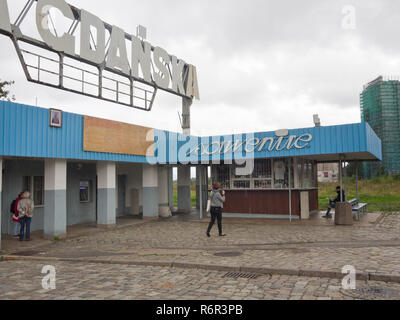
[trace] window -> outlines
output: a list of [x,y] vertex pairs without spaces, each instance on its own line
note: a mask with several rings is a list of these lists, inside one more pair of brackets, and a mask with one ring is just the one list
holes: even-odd
[[275,178],[274,188],[281,188],[279,189],[287,188],[288,184],[288,172],[286,162],[285,160],[275,160],[274,163],[274,180]]
[[221,166],[216,166],[217,173],[216,176],[217,177],[216,181],[218,181],[223,189],[230,189],[230,167],[227,165],[219,165]]
[[270,189],[272,186],[272,180],[255,180],[254,183],[254,188],[259,189]]
[[30,177],[25,177],[25,190],[27,190],[31,193],[31,197],[34,202],[34,205],[37,207],[44,206],[44,177],[42,176],[34,176]]
[[89,192],[90,186],[90,182],[88,181],[81,181],[80,184],[80,202],[83,203],[87,203],[90,201]]
[[240,165],[235,163],[235,165],[231,166],[232,170],[232,174],[234,179],[250,179],[252,174],[252,170],[251,172],[250,170],[254,169],[248,166],[247,167],[247,163],[240,164]]
[[249,189],[250,187],[250,181],[242,180],[236,180],[238,181],[234,181],[233,185],[234,189]]
[[217,181],[221,183],[224,190],[234,189],[279,189],[300,188],[313,188],[317,187],[316,183],[318,173],[321,177],[326,176],[327,171],[317,172],[317,164],[314,160],[298,159],[278,158],[276,159],[257,159],[254,163],[254,170],[249,176],[241,176],[237,175],[235,169],[239,166],[235,165],[214,165],[212,171],[213,181]]
[[313,188],[314,186],[314,182],[313,173],[314,165],[313,161],[309,161],[305,160],[303,164],[304,168],[303,183],[303,188]]
[[272,177],[272,173],[271,160],[266,159],[264,160],[255,160],[254,165],[253,178],[261,179],[262,178],[271,179]]

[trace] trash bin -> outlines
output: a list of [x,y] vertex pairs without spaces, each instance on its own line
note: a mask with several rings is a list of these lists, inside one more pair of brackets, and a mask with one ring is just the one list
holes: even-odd
[[336,203],[335,210],[335,224],[337,225],[352,226],[354,223],[352,211],[352,206],[350,203],[344,202],[346,203]]

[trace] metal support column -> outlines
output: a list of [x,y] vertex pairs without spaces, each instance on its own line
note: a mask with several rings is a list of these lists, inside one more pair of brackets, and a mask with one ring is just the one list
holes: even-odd
[[357,160],[356,165],[356,198],[359,202],[359,180],[358,182],[359,178],[358,173],[359,162]]
[[[182,213],[190,213],[192,209],[191,200],[191,169],[190,164],[179,164],[178,167],[178,211]],[[190,108],[192,104],[193,100],[189,98],[182,98],[182,127],[184,135],[190,135],[191,133],[190,112]]]
[[288,160],[289,172],[289,176],[288,180],[289,186],[289,208],[290,218],[290,222],[292,222],[292,196],[291,179],[291,171],[292,171],[291,167],[292,163],[292,159],[290,159]]
[[203,218],[203,192],[202,175],[202,168],[201,166],[199,172],[200,188],[200,220],[204,219]]
[[[346,161],[345,161],[344,162],[344,190],[343,188],[345,196],[347,197],[347,170]],[[343,201],[346,201],[346,199],[343,199]],[[344,161],[345,159],[344,157]]]
[[342,176],[342,161],[340,158],[339,165],[339,169],[340,185],[340,189],[341,187],[340,194],[340,199],[342,203],[343,201],[343,194],[342,189],[343,191],[343,186],[342,181],[343,183]]
[[192,134],[191,133],[191,121],[190,108],[193,102],[193,100],[189,98],[182,98],[182,124],[183,134],[188,135]]

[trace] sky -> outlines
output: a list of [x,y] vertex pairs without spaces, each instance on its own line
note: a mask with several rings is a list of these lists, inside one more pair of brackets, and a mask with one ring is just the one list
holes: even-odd
[[[400,2],[396,0],[306,0],[302,1],[288,0],[250,0],[246,1],[228,0],[150,0],[142,1],[68,0],[70,4],[91,12],[110,24],[116,25],[133,34],[139,24],[147,27],[147,40],[197,67],[201,101],[194,101],[191,111],[193,135],[204,136],[235,133],[269,131],[309,127],[313,126],[313,114],[319,114],[323,126],[361,122],[359,97],[364,85],[381,75],[397,77],[400,67],[400,43],[397,39],[400,22]],[[10,39],[0,35],[0,79],[16,81],[11,90],[18,102],[27,104],[40,106],[172,131],[181,131],[178,114],[182,107],[182,98],[159,90],[152,112],[146,112],[34,84],[27,82]],[[8,0],[12,21],[20,9],[25,4],[24,0]],[[34,17],[34,10],[29,14]]]

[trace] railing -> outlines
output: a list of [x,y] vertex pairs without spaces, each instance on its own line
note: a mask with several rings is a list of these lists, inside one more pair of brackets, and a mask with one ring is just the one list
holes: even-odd
[[[96,72],[88,70],[66,63],[61,57],[57,60],[26,50],[20,49],[22,55],[34,57],[37,62],[36,66],[34,63],[26,63],[24,56],[24,60],[25,66],[31,78],[30,81],[55,87],[65,90],[113,102],[148,111],[151,110],[154,99],[157,90],[149,85],[147,89],[137,86],[134,81],[125,82],[104,75],[102,71]],[[64,78],[80,84],[80,89],[73,88],[69,87],[64,84]],[[51,82],[43,79],[43,74],[50,74],[58,77],[58,81]],[[81,74],[81,77],[78,77],[66,74],[65,69],[71,68]],[[58,71],[51,70],[43,66],[45,62],[54,64]],[[97,88],[98,95],[91,94],[86,91],[87,87]],[[114,100],[103,95],[104,91],[115,94]],[[90,76],[98,78],[97,83],[92,81],[87,80]],[[115,84],[112,86],[103,85],[104,81],[109,81]],[[128,98],[130,103],[123,102],[123,97]],[[36,74],[29,72],[35,70]],[[138,99],[141,104],[136,104]]]

